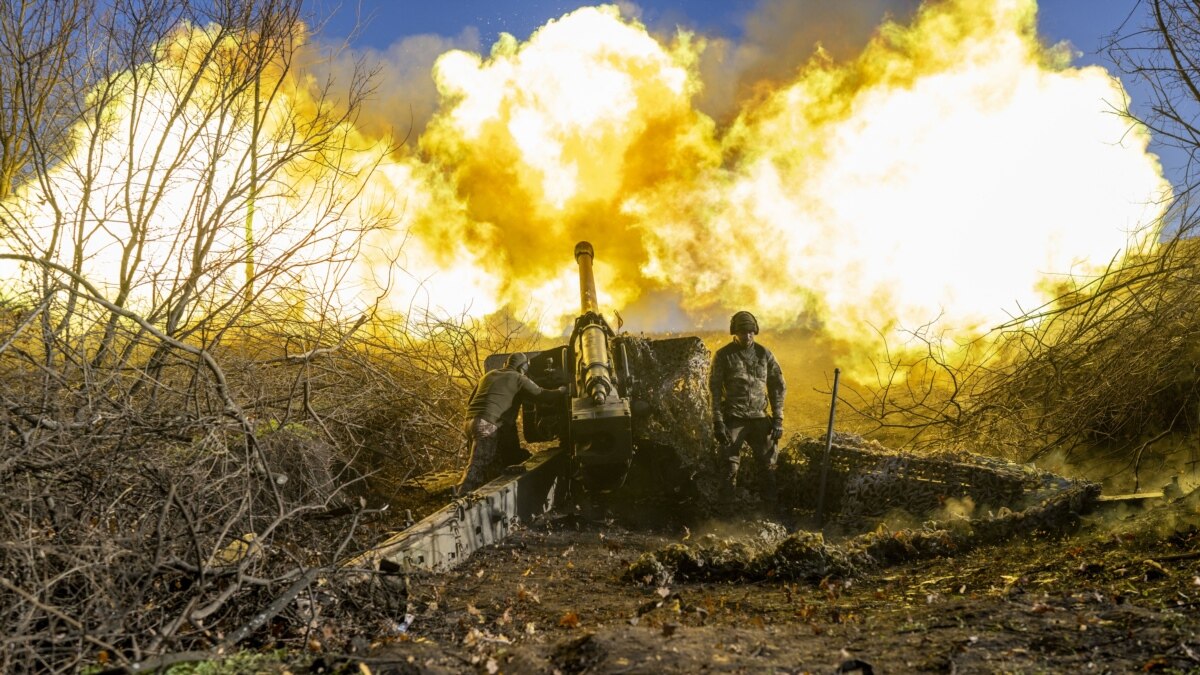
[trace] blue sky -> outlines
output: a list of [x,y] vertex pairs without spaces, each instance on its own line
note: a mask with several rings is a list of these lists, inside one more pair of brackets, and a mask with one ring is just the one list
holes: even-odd
[[[556,0],[447,0],[440,3],[423,0],[347,0],[335,12],[326,34],[343,38],[353,26],[356,12],[375,18],[362,27],[356,43],[384,48],[401,36],[426,33],[454,36],[470,25],[478,29],[485,45],[490,45],[500,32],[509,32],[522,39],[549,20],[591,3]],[[757,5],[757,0],[649,0],[637,3],[649,24],[673,22],[733,37],[740,35],[740,20]],[[332,4],[320,4],[328,0],[319,0],[311,3],[319,9],[332,9]]]
[[[359,16],[371,18],[361,26],[353,44],[383,48],[407,36],[419,34],[458,35],[468,26],[478,29],[484,45],[490,45],[502,30],[523,38],[547,21],[589,3],[554,0],[411,0],[311,0],[310,5],[321,14],[332,16],[323,33],[328,38],[347,37]],[[1039,5],[1041,31],[1050,41],[1069,40],[1084,54],[1083,63],[1097,62],[1096,52],[1100,50],[1103,37],[1117,28],[1136,6],[1136,0],[1043,0]],[[642,9],[644,22],[651,26],[678,24],[732,38],[741,38],[744,18],[760,4],[758,0],[642,0],[635,4]],[[862,5],[879,6],[903,6],[910,3],[851,0]]]

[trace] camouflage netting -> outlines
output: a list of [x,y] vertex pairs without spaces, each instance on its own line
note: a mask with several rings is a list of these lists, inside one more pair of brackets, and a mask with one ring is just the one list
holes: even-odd
[[[1101,492],[1098,485],[1084,481],[1070,481],[1040,470],[961,452],[915,458],[891,453],[878,445],[845,436],[835,438],[827,491],[831,518],[843,522],[865,522],[864,513],[888,514],[897,509],[910,509],[913,516],[946,515],[944,520],[928,520],[918,528],[893,530],[881,522],[871,531],[832,545],[819,532],[799,531],[791,534],[753,522],[753,536],[740,538],[703,537],[694,545],[675,544],[641,556],[625,573],[626,581],[661,585],[672,581],[714,581],[774,579],[816,581],[830,576],[845,577],[910,560],[961,553],[978,546],[1002,542],[1016,535],[1066,532],[1077,526],[1080,515],[1093,509]],[[790,480],[791,495],[815,495],[820,463],[813,461],[824,453],[825,443],[814,439],[794,439],[789,445],[781,479]],[[978,509],[983,515],[972,518],[960,513],[935,514],[948,498],[969,499],[992,505],[995,510]],[[838,507],[849,508],[849,513],[836,512]]]
[[677,504],[683,498],[716,494],[717,486],[710,474],[714,452],[707,377],[711,354],[698,337],[687,337],[654,340],[622,335],[631,372],[635,375],[631,393],[634,401],[634,423],[632,431],[637,451],[626,492],[639,498],[668,497]]
[[[845,529],[862,529],[874,526],[874,518],[902,512],[924,521],[940,510],[947,510],[951,500],[962,500],[961,511],[1007,508],[1017,510],[1026,506],[1029,497],[1045,490],[1067,487],[1070,483],[1064,478],[1034,467],[961,451],[951,451],[922,455],[899,453],[857,436],[835,432],[830,450],[825,492],[825,511]],[[793,496],[792,507],[815,509],[816,503],[810,503],[820,491],[820,469],[826,446],[825,439],[793,437],[781,451],[780,480],[782,497]]]

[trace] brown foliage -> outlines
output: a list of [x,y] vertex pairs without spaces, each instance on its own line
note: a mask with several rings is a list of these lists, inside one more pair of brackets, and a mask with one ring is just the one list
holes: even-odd
[[[321,597],[342,594],[331,606],[352,610],[364,622],[393,609],[371,584],[343,588],[339,563],[375,541],[368,526],[392,488],[410,474],[455,464],[462,400],[485,352],[513,336],[504,325],[470,325],[460,318],[382,317],[372,305],[349,316],[322,290],[296,282],[309,267],[327,265],[335,286],[371,231],[389,224],[345,218],[354,198],[334,182],[351,171],[360,179],[374,167],[348,164],[338,131],[353,117],[368,84],[350,81],[342,95],[315,83],[312,109],[279,106],[281,83],[297,58],[300,0],[188,1],[169,3],[115,3],[80,32],[70,23],[56,39],[71,41],[55,53],[79,58],[78,76],[92,92],[66,115],[15,127],[25,148],[41,139],[39,124],[94,123],[76,128],[80,144],[105,142],[108,107],[128,99],[137,114],[160,114],[176,126],[139,139],[156,152],[152,171],[131,167],[118,176],[100,160],[29,151],[15,168],[0,167],[5,181],[26,177],[31,200],[0,202],[0,259],[22,267],[0,290],[0,650],[2,672],[75,672],[91,664],[150,669],[247,642],[292,641],[300,645],[327,628]],[[327,174],[306,176],[304,215],[255,212],[256,200],[288,190],[295,166],[323,166]],[[186,216],[168,236],[154,232],[164,194],[187,181],[199,172]],[[123,255],[105,283],[89,277],[88,238],[110,236]],[[77,205],[79,189],[101,188],[114,182],[125,187],[117,215],[107,219]],[[169,46],[213,67],[178,70],[157,59],[167,35],[184,36]],[[157,78],[182,83],[175,95],[149,104],[138,96]],[[266,109],[289,117],[267,139]],[[7,14],[0,12],[0,40],[13,43]],[[66,190],[55,180],[65,169],[78,184]],[[205,26],[212,44],[179,27]],[[46,205],[36,221],[21,210]],[[6,104],[32,106],[37,101],[6,98]],[[198,119],[220,119],[224,125],[193,124]]]

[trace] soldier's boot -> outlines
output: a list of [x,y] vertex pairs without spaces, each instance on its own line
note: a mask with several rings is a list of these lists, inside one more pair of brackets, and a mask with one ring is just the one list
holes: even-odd
[[717,493],[717,501],[719,505],[727,505],[732,503],[735,497],[736,486],[728,481],[723,481],[720,486]]
[[461,480],[453,489],[454,497],[456,498],[465,496],[488,482],[488,477],[487,472],[484,466],[473,457],[470,463],[463,472]]
[[717,495],[719,503],[726,506],[731,505],[736,499],[737,480],[740,464],[739,459],[729,459],[726,468],[726,473],[723,479]]
[[762,501],[767,508],[774,510],[778,508],[778,490],[776,476],[776,472],[773,467],[763,472],[762,479]]

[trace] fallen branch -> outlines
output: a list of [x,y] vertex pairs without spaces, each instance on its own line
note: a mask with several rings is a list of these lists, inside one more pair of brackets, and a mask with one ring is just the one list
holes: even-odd
[[262,626],[269,620],[278,614],[323,573],[328,571],[324,568],[310,568],[281,595],[271,602],[266,609],[255,614],[251,620],[236,630],[229,634],[219,648],[224,653]]
[[77,631],[82,639],[105,650],[115,658],[123,659],[119,650],[112,645],[91,635],[81,623],[65,614],[57,608],[43,603],[25,590],[13,584],[6,577],[0,577],[0,586],[12,592],[39,609],[60,619]]
[[335,345],[329,347],[317,348],[298,354],[289,354],[264,361],[267,364],[274,364],[283,363],[292,364],[308,362],[318,357],[332,354],[341,349],[345,344],[370,318],[371,314],[363,314],[341,337]]
[[45,311],[53,297],[59,291],[64,287],[58,286],[48,292],[38,307],[25,318],[5,341],[0,347],[0,354],[7,350],[21,333],[44,311]]

